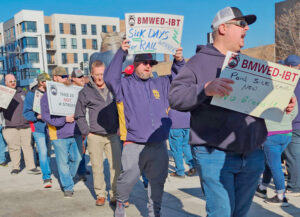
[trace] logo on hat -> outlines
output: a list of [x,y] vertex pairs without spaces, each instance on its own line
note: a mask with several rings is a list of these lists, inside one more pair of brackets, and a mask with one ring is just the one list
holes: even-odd
[[232,56],[230,58],[228,62],[228,66],[231,68],[235,68],[238,64],[240,60],[240,58],[238,54],[232,54]]
[[129,21],[128,22],[130,27],[133,27],[135,24],[135,16],[134,15],[130,15],[129,17]]

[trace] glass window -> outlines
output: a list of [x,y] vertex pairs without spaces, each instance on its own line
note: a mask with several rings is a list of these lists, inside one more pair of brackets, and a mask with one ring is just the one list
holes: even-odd
[[50,32],[49,28],[49,24],[45,24],[44,27],[45,25],[45,33],[49,33]]
[[35,52],[26,52],[28,53],[24,53],[24,60],[25,64],[39,63],[39,53]]
[[30,48],[37,48],[38,46],[38,42],[37,37],[25,37],[21,39],[22,43],[21,42],[22,46],[21,44],[22,49],[27,48],[27,47]]
[[82,48],[85,49],[86,49],[86,39],[82,39]]
[[84,62],[88,62],[88,53],[83,53],[83,60]]
[[98,49],[97,46],[97,39],[92,39],[92,49],[97,50]]
[[52,64],[52,59],[51,54],[47,53],[47,62],[48,64]]
[[85,69],[84,67],[84,75],[88,75],[89,73],[87,66]]
[[66,66],[65,69],[66,71],[69,75],[69,70]]
[[114,33],[115,31],[116,33],[116,26],[114,24],[112,28]]
[[62,64],[67,64],[67,54],[66,53],[62,53]]
[[35,21],[25,21],[21,23],[22,31],[23,32],[37,32],[36,23]]
[[92,23],[91,27],[91,31],[92,35],[97,35],[97,32],[96,25],[93,25]]
[[102,25],[102,32],[106,33],[107,31],[107,26],[106,25]]
[[75,38],[71,38],[71,45],[72,49],[77,49],[77,39]]
[[64,34],[64,27],[63,23],[59,23],[59,26],[60,34]]
[[81,24],[81,29],[82,35],[86,35],[87,33],[87,25],[85,24]]
[[76,53],[74,53],[74,63],[78,63],[78,54]]
[[60,39],[61,47],[62,49],[66,49],[67,48],[66,39],[67,38],[62,38]]
[[46,39],[46,47],[47,49],[51,49],[51,41],[48,39]]
[[74,24],[70,24],[70,34],[75,35],[76,35],[76,25]]

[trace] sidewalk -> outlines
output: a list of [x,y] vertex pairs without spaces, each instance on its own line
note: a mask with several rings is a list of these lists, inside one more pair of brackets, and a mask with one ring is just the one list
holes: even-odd
[[[0,217],[65,217],[69,216],[76,217],[85,217],[89,216],[102,217],[113,217],[113,210],[107,202],[103,207],[95,207],[95,195],[93,191],[92,175],[89,175],[87,182],[80,181],[75,184],[75,192],[73,198],[69,199],[64,198],[57,179],[57,171],[54,156],[51,157],[51,164],[54,172],[52,189],[43,189],[41,175],[28,175],[24,169],[20,174],[14,176],[10,175],[11,164],[6,167],[0,167]],[[200,188],[199,176],[194,177],[188,177],[181,179],[170,177],[166,180],[165,191],[163,198],[162,211],[162,217],[198,217],[206,216],[205,209],[205,200]],[[286,208],[276,207],[264,203],[262,199],[255,197],[248,217],[259,217],[300,216],[300,197],[289,197],[290,206]],[[147,195],[144,189],[142,182],[138,182],[134,188],[130,198],[130,207],[126,209],[127,217],[132,217],[147,216],[147,206],[146,208]],[[274,196],[274,190],[268,189],[269,196]],[[173,168],[173,161],[170,159],[170,172]],[[107,159],[105,162],[105,171],[108,171]],[[91,166],[89,162],[88,168],[91,172]],[[87,163],[90,159],[87,155]]]

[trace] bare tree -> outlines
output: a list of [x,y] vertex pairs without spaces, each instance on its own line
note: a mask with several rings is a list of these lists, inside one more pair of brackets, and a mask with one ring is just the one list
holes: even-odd
[[288,55],[293,54],[300,55],[300,1],[291,1],[288,5],[291,7],[286,7],[282,9],[283,13],[277,17],[276,18],[275,26],[276,48],[276,58],[277,60],[286,58]]

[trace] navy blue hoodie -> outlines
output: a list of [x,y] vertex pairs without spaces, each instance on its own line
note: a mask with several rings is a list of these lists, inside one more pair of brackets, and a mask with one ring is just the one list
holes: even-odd
[[221,69],[226,55],[222,54],[212,45],[198,47],[198,52],[182,67],[177,76],[172,82],[169,94],[169,101],[171,108],[182,111],[191,111],[191,124],[190,145],[202,145],[215,147],[222,150],[238,153],[248,153],[260,147],[265,141],[267,134],[265,123],[263,119],[251,116],[241,113],[216,106],[210,104],[212,97],[205,96],[204,87],[205,83],[213,80],[220,75]]

